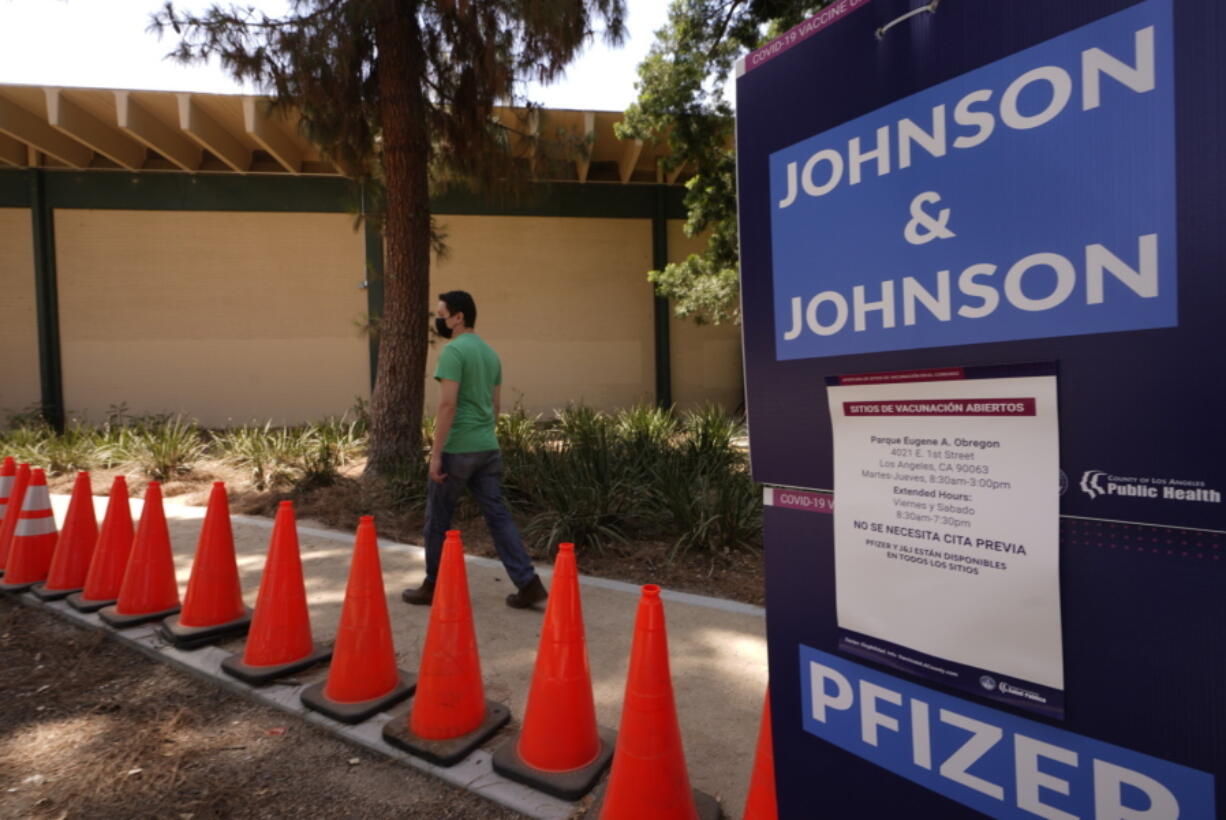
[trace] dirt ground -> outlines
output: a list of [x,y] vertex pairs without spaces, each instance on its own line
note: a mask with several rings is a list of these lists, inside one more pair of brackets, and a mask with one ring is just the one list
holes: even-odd
[[[298,494],[287,491],[256,491],[243,473],[222,463],[208,460],[199,462],[191,472],[162,484],[163,495],[186,504],[206,505],[212,480],[226,481],[232,512],[273,517],[280,499],[293,499],[299,521],[312,520],[340,530],[354,530],[360,515],[375,514],[380,536],[405,543],[421,544],[422,516],[394,508],[381,488],[359,479],[362,463],[351,465],[337,484]],[[581,573],[639,584],[652,583],[671,589],[761,605],[764,601],[763,559],[760,550],[737,550],[711,554],[687,554],[668,561],[669,543],[654,541],[633,541],[596,551],[577,545]],[[487,531],[473,504],[461,504],[454,526],[464,532],[465,549],[469,554],[497,557]],[[106,494],[118,470],[97,470],[90,472],[95,494]],[[51,492],[71,493],[73,475],[64,475],[49,479]],[[132,496],[143,496],[148,479],[134,475],[125,476]]]
[[147,658],[105,637],[5,598],[0,598],[0,818],[168,818],[181,820],[272,817],[351,818],[479,818],[485,820],[522,817],[467,792],[343,742],[288,715],[249,702]]

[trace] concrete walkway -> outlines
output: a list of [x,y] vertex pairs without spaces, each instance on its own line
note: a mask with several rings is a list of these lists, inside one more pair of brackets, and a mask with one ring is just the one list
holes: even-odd
[[[745,604],[666,590],[663,594],[678,712],[692,785],[721,798],[727,817],[739,817],[747,789],[767,674],[763,609]],[[499,561],[469,556],[468,577],[487,697],[510,706],[514,727],[523,716],[544,610],[509,610],[502,600],[513,589]],[[585,576],[580,579],[598,722],[610,728],[618,726],[639,587],[630,584]],[[437,768],[388,747],[379,737],[384,718],[378,716],[355,727],[345,727],[311,712],[305,718],[359,743],[482,793],[495,801],[537,818],[566,818],[576,807],[502,779],[489,769],[489,751],[501,741],[501,736],[451,770]],[[298,530],[315,640],[329,644],[334,638],[345,590],[353,536],[300,520]],[[407,606],[399,598],[401,588],[418,584],[424,576],[424,552],[421,547],[380,540],[380,551],[397,655],[402,668],[416,673],[430,609]],[[297,695],[302,687],[326,677],[326,666],[298,676],[293,685],[254,690],[218,672],[220,659],[243,648],[240,640],[189,653],[166,647],[149,626],[126,632],[139,648],[275,706],[302,714]],[[233,526],[242,585],[247,604],[254,605],[272,527],[272,519],[234,515]],[[185,590],[205,509],[167,502],[165,507],[181,590]],[[52,496],[57,522],[62,522],[69,497]],[[86,623],[97,623],[97,616],[81,616],[60,603],[53,608]],[[99,521],[105,512],[106,498],[94,498]],[[141,500],[131,499],[134,520],[140,518]],[[544,565],[537,568],[548,587],[552,575]]]

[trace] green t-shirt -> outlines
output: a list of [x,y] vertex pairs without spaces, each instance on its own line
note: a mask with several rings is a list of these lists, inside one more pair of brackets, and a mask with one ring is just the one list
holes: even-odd
[[501,363],[495,351],[474,333],[470,332],[456,337],[445,346],[440,353],[434,376],[437,380],[448,379],[459,383],[457,407],[453,423],[443,450],[449,453],[463,453],[495,450],[499,448],[495,432],[495,419],[493,409],[493,388],[501,384]]

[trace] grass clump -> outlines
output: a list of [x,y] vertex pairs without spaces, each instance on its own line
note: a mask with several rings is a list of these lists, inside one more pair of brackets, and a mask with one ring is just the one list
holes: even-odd
[[113,434],[114,455],[120,462],[131,464],[152,480],[163,481],[188,473],[194,464],[204,457],[209,448],[197,423],[179,416],[155,416],[137,419],[131,424],[118,427]]
[[670,560],[692,551],[710,552],[755,547],[761,539],[761,501],[758,488],[750,477],[744,453],[735,444],[743,432],[743,423],[721,408],[710,405],[685,414],[641,404],[610,415],[578,404],[559,412],[555,435],[529,438],[530,445],[513,448],[506,484],[514,505],[529,516],[524,529],[527,542],[537,555],[546,555],[560,541],[571,541],[599,551],[616,547],[638,537],[671,541]]

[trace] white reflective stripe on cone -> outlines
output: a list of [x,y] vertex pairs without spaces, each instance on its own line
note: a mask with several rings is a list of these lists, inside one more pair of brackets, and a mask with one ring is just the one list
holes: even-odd
[[14,535],[17,537],[36,536],[55,533],[56,529],[54,518],[51,515],[46,517],[32,518],[19,518]]
[[48,488],[44,483],[37,485],[32,485],[27,488],[24,498],[21,512],[28,512],[49,511],[51,507]]
[[14,480],[14,476],[2,476],[0,479],[0,498],[8,498]]

